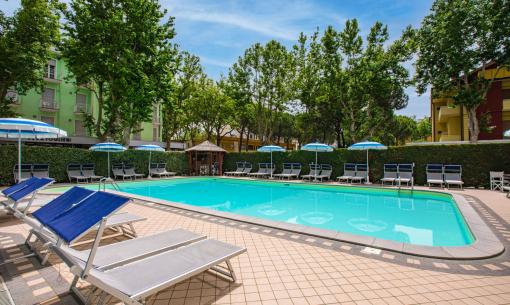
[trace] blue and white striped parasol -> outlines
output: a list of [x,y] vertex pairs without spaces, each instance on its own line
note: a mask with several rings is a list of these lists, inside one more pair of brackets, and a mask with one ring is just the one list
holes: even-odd
[[148,144],[146,145],[141,145],[136,147],[135,150],[148,151],[149,151],[149,153],[148,178],[151,178],[151,173],[150,169],[151,161],[151,157],[152,151],[157,151],[161,152],[165,151],[165,149],[158,145]]
[[89,148],[89,150],[93,151],[106,152],[108,153],[108,171],[107,169],[108,175],[108,179],[110,179],[110,152],[122,152],[126,150],[126,148],[119,144],[112,142],[102,142],[104,143],[99,143],[94,145]]
[[[300,150],[316,152],[315,153],[315,164],[317,167],[318,157],[318,152],[331,152],[335,149],[329,145],[315,142],[316,143],[309,143],[305,145]],[[315,178],[314,176],[314,181],[316,181],[317,172],[317,168],[314,172]]]
[[366,150],[366,155],[367,175],[367,183],[370,183],[369,178],[369,150],[386,150],[387,146],[377,142],[367,141],[356,143],[347,148],[349,149],[347,150]]
[[258,152],[269,152],[271,157],[271,162],[270,177],[272,180],[273,170],[273,162],[272,153],[275,152],[285,152],[286,150],[285,148],[275,145],[265,145],[267,146],[263,146],[257,149]]
[[67,132],[44,122],[19,118],[0,118],[0,137],[14,139],[18,139],[18,180],[21,176],[21,139],[43,139],[65,137],[67,136]]

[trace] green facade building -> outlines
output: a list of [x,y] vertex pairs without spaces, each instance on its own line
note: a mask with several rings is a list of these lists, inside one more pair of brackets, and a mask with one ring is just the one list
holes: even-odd
[[[44,90],[40,93],[33,89],[21,96],[12,91],[10,95],[15,98],[14,111],[24,118],[38,120],[49,123],[68,132],[68,138],[57,140],[63,144],[86,147],[99,142],[97,138],[90,135],[84,125],[85,112],[91,114],[97,118],[98,108],[97,100],[92,91],[84,87],[77,86],[72,80],[67,80],[70,74],[64,59],[55,58],[49,60],[44,79],[45,83]],[[160,110],[158,106],[154,106],[152,120],[151,122],[145,122],[141,124],[142,131],[131,136],[130,146],[135,146],[143,144],[155,144],[165,146],[161,139],[161,121]],[[171,149],[181,150],[185,147],[180,143],[172,143]]]

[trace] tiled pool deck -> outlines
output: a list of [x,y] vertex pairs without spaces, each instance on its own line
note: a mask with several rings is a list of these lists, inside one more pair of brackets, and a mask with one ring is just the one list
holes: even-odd
[[[135,223],[136,228],[141,236],[173,228],[183,228],[234,244],[247,247],[248,251],[232,261],[239,278],[238,284],[233,284],[211,274],[204,273],[155,295],[147,302],[152,305],[171,304],[510,304],[510,256],[508,251],[496,257],[483,260],[445,260],[419,257],[340,242],[230,220],[160,205],[149,205],[139,202],[126,206],[126,210],[148,218],[145,222]],[[0,271],[16,304],[78,304],[67,292],[71,278],[68,268],[53,255],[48,266],[41,266],[37,260],[31,259],[0,267]],[[510,201],[503,193],[470,189],[457,192],[464,195],[506,247],[510,246]],[[27,250],[22,243],[28,232],[28,227],[10,216],[0,215],[0,260],[19,255]],[[40,196],[40,201],[49,200],[49,196]],[[114,305],[117,300],[109,300]],[[88,289],[84,283],[82,289]]]

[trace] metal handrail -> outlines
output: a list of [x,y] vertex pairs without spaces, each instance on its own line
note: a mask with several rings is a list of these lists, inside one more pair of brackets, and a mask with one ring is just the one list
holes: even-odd
[[106,183],[110,183],[114,189],[114,190],[119,191],[120,191],[120,188],[116,182],[112,179],[108,177],[104,177],[99,180],[99,186],[98,184],[99,190],[100,192],[101,190],[101,186],[103,186],[103,191],[106,191]]

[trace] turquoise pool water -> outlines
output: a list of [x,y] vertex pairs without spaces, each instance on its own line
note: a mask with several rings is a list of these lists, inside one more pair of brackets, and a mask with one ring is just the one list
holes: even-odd
[[121,190],[128,193],[156,198],[220,211],[319,228],[361,235],[373,236],[378,238],[419,245],[436,246],[461,246],[471,244],[474,239],[451,196],[446,194],[422,191],[400,191],[389,189],[310,185],[302,184],[287,184],[273,182],[207,178],[185,178],[179,179],[126,183],[120,184]]

